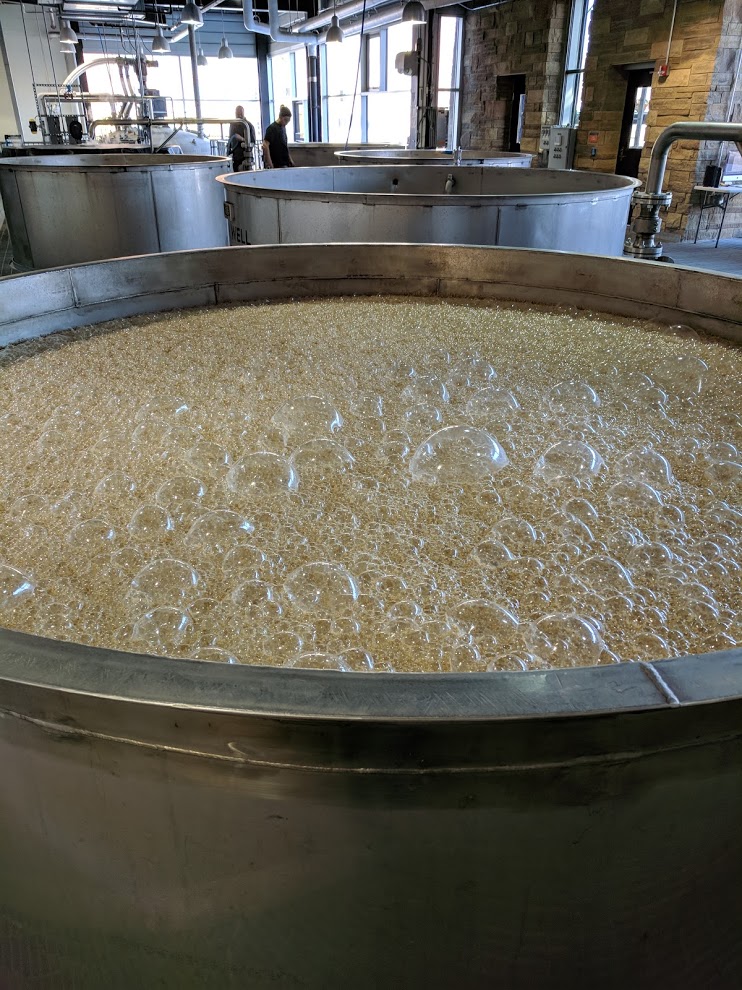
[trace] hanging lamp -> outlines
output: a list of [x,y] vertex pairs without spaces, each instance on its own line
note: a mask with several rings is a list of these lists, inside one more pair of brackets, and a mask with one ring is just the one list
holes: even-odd
[[407,0],[402,12],[402,23],[421,24],[427,23],[427,16],[424,8],[420,0]]
[[181,16],[181,24],[188,26],[192,26],[196,28],[203,26],[203,17],[200,9],[194,0],[189,0],[183,8]]

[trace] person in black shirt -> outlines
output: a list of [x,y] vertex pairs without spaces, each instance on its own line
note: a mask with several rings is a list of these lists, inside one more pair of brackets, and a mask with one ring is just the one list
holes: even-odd
[[235,120],[230,125],[227,153],[232,156],[233,168],[235,172],[250,168],[252,159],[252,148],[255,143],[255,131],[252,123],[246,120],[243,106],[237,106],[235,110]]
[[288,107],[281,105],[279,112],[278,119],[266,129],[262,145],[265,168],[280,168],[293,167],[294,165],[289,152],[286,131],[286,126],[292,115]]

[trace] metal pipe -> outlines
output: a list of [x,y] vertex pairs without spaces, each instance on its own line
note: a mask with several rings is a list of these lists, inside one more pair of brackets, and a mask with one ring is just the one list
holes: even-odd
[[317,142],[321,140],[321,92],[320,87],[318,50],[316,44],[306,44],[307,64],[309,136],[309,142]]
[[652,150],[645,190],[649,194],[661,193],[663,184],[668,155],[672,144],[679,140],[716,141],[723,142],[727,141],[742,142],[742,123],[730,123],[706,121],[697,122],[676,122],[662,131],[656,140]]
[[[102,55],[94,58],[82,65],[79,65],[67,75],[60,85],[59,90],[70,88],[79,77],[94,66],[106,64],[115,64],[120,65],[136,62],[139,56],[117,55]],[[154,59],[145,59],[145,64],[149,67],[157,67],[159,63]]]
[[243,22],[246,30],[258,34],[270,37],[271,32],[269,26],[261,23],[256,20],[252,4],[252,0],[243,0]]
[[202,123],[200,120],[202,112],[199,81],[195,32],[193,25],[188,25],[188,36],[190,55],[196,114],[198,119],[197,128],[197,133],[200,138],[204,136]]
[[280,27],[280,13],[278,5],[278,0],[268,0],[269,29],[271,40],[278,42],[296,43],[297,39],[296,34],[291,31],[285,30]]
[[625,253],[634,258],[646,260],[661,260],[663,252],[663,244],[656,239],[661,229],[660,208],[670,206],[672,193],[662,191],[668,155],[672,144],[679,140],[716,141],[720,142],[734,141],[742,151],[742,123],[730,123],[706,121],[675,122],[661,132],[653,146],[645,189],[634,193],[631,205],[639,207],[639,212],[632,225],[632,236],[625,246]]

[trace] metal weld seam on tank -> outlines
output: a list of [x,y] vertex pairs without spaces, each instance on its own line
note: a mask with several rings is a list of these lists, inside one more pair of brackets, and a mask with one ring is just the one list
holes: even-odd
[[[622,763],[653,757],[658,754],[691,750],[739,739],[742,734],[742,727],[710,738],[694,739],[674,745],[647,747],[637,750],[565,758],[561,760],[514,764],[408,767],[361,767],[292,763],[256,759],[244,753],[235,742],[226,744],[232,755],[133,739],[46,720],[0,708],[0,718],[9,717],[31,724],[50,735],[80,741],[88,739],[133,746],[142,749],[188,756],[259,768],[334,774],[393,776],[448,775],[463,774],[487,775],[508,773],[536,772]],[[639,710],[633,714],[663,709],[653,708]],[[259,718],[275,719],[274,716],[260,714]],[[234,710],[217,714],[235,714]],[[197,709],[203,713],[208,709]]]
[[680,700],[658,671],[652,664],[645,661],[640,661],[639,666],[646,675],[654,684],[658,688],[669,704],[675,706],[680,705]]

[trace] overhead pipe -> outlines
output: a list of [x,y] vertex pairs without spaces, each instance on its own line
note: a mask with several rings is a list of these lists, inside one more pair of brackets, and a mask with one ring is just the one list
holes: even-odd
[[[62,90],[70,88],[77,80],[82,75],[91,68],[97,65],[110,64],[122,65],[136,62],[139,57],[138,55],[102,55],[94,58],[82,65],[79,65],[67,75],[60,85],[60,95],[62,95]],[[158,61],[153,59],[145,59],[145,64],[149,67],[158,67]]]
[[673,143],[680,140],[735,142],[742,153],[742,123],[730,123],[706,121],[692,122],[677,122],[664,129],[655,141],[651,155],[645,189],[634,193],[631,204],[640,207],[639,214],[632,224],[633,239],[626,246],[625,253],[639,259],[661,260],[664,246],[656,240],[661,228],[660,208],[670,206],[672,193],[662,191],[669,152]]
[[246,29],[254,33],[270,37],[271,32],[270,27],[256,20],[252,4],[252,0],[243,0],[243,22]]

